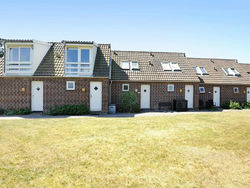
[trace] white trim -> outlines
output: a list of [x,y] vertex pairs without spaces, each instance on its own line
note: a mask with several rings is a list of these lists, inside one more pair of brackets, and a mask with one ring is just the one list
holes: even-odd
[[[199,87],[199,93],[205,93],[205,87]],[[200,90],[203,88],[203,91]]]
[[[239,93],[239,88],[238,87],[234,87],[233,90],[235,94],[238,93]],[[235,88],[237,91],[235,93]]]
[[[181,67],[180,69],[179,63],[175,62],[170,62],[164,61],[162,62],[161,63],[162,67],[164,71],[169,72],[181,72]],[[173,64],[174,66],[174,64],[177,65],[177,68],[174,68]],[[164,67],[166,66],[170,67],[168,68]],[[165,66],[163,65],[166,64]]]
[[[130,84],[122,84],[122,91],[123,91],[126,92],[124,91],[129,91],[129,85]],[[127,86],[128,88],[128,89],[124,89],[124,86]]]
[[[75,81],[66,81],[66,90],[75,90]],[[68,84],[69,84],[72,83],[73,84],[73,88],[70,88]]]
[[[174,84],[168,84],[168,92],[174,92],[175,88],[174,89]],[[170,86],[172,86],[173,90],[170,90]]]

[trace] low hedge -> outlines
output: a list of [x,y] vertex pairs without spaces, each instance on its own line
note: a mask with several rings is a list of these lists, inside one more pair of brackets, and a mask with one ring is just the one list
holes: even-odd
[[54,106],[51,108],[49,110],[47,114],[50,115],[85,115],[90,113],[89,109],[88,109],[87,105],[83,104],[79,105],[68,105]]
[[22,108],[18,109],[8,109],[6,110],[0,109],[0,114],[7,115],[26,115],[31,114],[31,110],[28,108]]

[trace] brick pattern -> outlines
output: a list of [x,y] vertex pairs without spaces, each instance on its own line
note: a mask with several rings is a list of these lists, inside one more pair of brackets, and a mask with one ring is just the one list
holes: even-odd
[[[89,97],[90,81],[102,81],[102,112],[104,113],[108,112],[108,91],[109,83],[108,79],[100,79],[78,78],[37,78],[33,77],[25,78],[16,78],[4,77],[0,79],[0,108],[7,109],[13,108],[15,109],[20,108],[24,108],[26,107],[31,108],[31,81],[43,81],[44,89],[44,97],[43,101],[44,107],[44,112],[47,112],[49,108],[55,105],[72,104],[87,104],[89,108],[90,96]],[[75,91],[70,91],[66,90],[66,81],[75,81]],[[24,88],[27,90],[25,92],[21,92],[22,88]],[[82,88],[85,88],[85,92],[82,92]]]
[[[151,110],[158,110],[159,108],[159,102],[169,102],[173,103],[174,98],[175,99],[185,99],[185,85],[194,85],[194,109],[198,109],[199,102],[198,99],[198,84],[186,83],[174,83],[168,82],[170,83],[162,82],[153,82],[149,83],[145,82],[123,82],[113,81],[112,85],[111,86],[111,102],[112,104],[116,104],[118,110],[120,109],[121,105],[122,88],[122,84],[129,84],[129,87],[130,91],[134,91],[138,97],[139,103],[140,105],[140,99],[141,85],[150,85],[150,106]],[[174,84],[175,89],[174,92],[168,92],[168,84]],[[182,92],[179,91],[182,90]]]
[[[204,105],[203,107],[205,107],[206,101],[211,100],[213,100],[213,87],[220,87],[220,92],[221,96],[220,97],[221,105],[231,100],[233,101],[240,102],[246,102],[247,98],[247,93],[246,95],[247,87],[249,87],[250,86],[234,85],[212,85],[200,84],[199,87],[204,87],[205,89],[205,93],[200,93],[199,96],[199,100],[202,100]],[[239,89],[239,93],[234,93],[233,89],[234,87],[238,87]]]

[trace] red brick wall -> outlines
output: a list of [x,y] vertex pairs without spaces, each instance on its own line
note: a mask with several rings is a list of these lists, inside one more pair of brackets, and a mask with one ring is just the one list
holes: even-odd
[[[108,95],[109,79],[80,78],[34,78],[36,77],[30,78],[10,78],[2,77],[0,80],[0,108],[7,109],[13,108],[17,109],[18,108],[22,108],[26,107],[31,108],[31,81],[43,81],[44,93],[44,100],[43,98],[44,110],[45,112],[54,105],[73,104],[87,104],[89,107],[89,95],[90,81],[102,81],[102,94],[103,92],[102,101],[102,112],[108,112]],[[75,81],[75,91],[70,91],[66,90],[66,81]],[[26,89],[25,93],[21,91],[22,87]],[[86,92],[82,92],[82,88],[85,88]]]
[[[150,108],[153,110],[158,110],[159,108],[159,102],[169,102],[173,103],[174,98],[175,99],[185,99],[185,85],[194,85],[194,105],[196,110],[198,107],[198,100],[199,102],[198,95],[199,97],[198,88],[198,84],[178,83],[167,83],[155,82],[149,83],[141,82],[123,82],[113,81],[111,87],[111,102],[112,104],[116,104],[118,110],[119,110],[121,102],[122,88],[122,84],[127,84],[129,83],[129,87],[130,91],[135,91],[136,88],[138,92],[135,92],[138,98],[140,104],[140,93],[141,85],[145,84],[146,85],[150,85]],[[174,92],[168,92],[168,84],[174,84],[175,90]],[[180,89],[182,89],[182,92],[180,92]]]
[[[221,105],[231,100],[238,102],[245,102],[247,98],[246,90],[247,86],[231,85],[210,85],[200,84],[199,87],[205,87],[205,93],[200,93],[199,95],[199,99],[203,101],[203,102],[205,106],[206,101],[211,100],[213,100],[213,87],[220,87],[221,97],[220,96],[221,104]],[[239,89],[239,93],[234,93],[233,89],[234,87],[238,87]]]

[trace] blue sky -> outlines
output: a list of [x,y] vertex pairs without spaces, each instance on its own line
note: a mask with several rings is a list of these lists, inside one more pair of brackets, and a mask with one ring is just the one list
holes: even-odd
[[17,1],[9,0],[7,1],[1,0],[0,7],[1,18],[0,37],[5,38],[20,38],[35,39],[45,41],[78,40],[84,40],[95,41],[99,43],[112,43],[112,49],[125,50],[164,51],[185,52],[188,57],[196,57],[233,58],[237,59],[242,63],[250,63],[250,1],[233,0],[206,0],[208,1],[182,0],[178,1],[168,0],[143,1],[137,0],[87,0],[51,0],[35,1],[22,0]]

